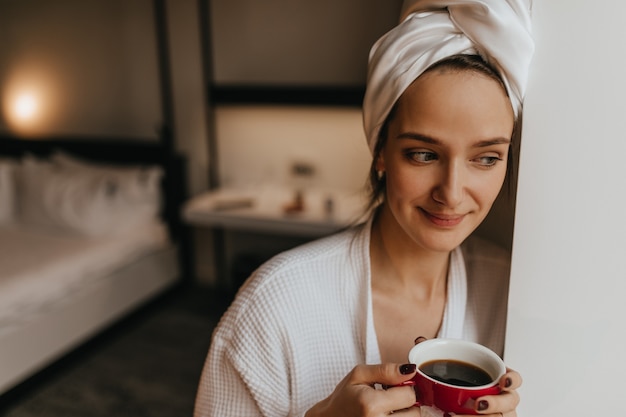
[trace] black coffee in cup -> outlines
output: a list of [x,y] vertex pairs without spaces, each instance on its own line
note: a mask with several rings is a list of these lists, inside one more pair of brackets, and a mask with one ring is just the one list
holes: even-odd
[[445,359],[446,360],[433,360],[424,363],[418,367],[424,374],[438,381],[452,385],[466,387],[472,387],[481,386],[489,384],[493,381],[492,377],[485,371],[479,367],[462,361]]

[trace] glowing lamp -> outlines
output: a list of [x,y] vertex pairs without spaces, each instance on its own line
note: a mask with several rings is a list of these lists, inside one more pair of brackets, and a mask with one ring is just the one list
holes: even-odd
[[32,121],[37,118],[39,107],[39,100],[34,94],[29,92],[25,92],[17,96],[14,102],[13,107],[13,119],[17,122],[28,123],[26,122]]
[[4,104],[4,115],[11,129],[17,133],[27,135],[34,134],[42,130],[47,123],[49,116],[44,108],[44,96],[43,91],[39,88],[35,88],[31,85],[21,87],[17,86],[13,86],[5,97]]

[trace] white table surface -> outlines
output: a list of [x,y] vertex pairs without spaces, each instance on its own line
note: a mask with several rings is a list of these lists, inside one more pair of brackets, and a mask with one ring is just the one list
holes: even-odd
[[[295,200],[296,188],[278,185],[264,185],[258,187],[222,188],[197,195],[186,203],[183,209],[183,218],[188,224],[198,226],[210,226],[269,233],[302,236],[321,236],[329,234],[355,223],[362,217],[368,198],[362,190],[346,190],[316,187],[310,187],[302,190],[303,210],[295,213],[287,213],[284,208]],[[328,201],[332,201],[332,209],[327,211]]]

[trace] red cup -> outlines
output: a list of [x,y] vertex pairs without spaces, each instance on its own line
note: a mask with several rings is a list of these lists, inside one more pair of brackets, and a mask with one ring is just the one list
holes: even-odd
[[[416,375],[410,380],[400,385],[409,385],[414,387],[416,393],[417,405],[433,406],[447,413],[464,414],[477,414],[474,407],[476,398],[486,395],[500,394],[499,381],[506,371],[505,364],[499,356],[489,349],[477,343],[456,339],[429,339],[414,346],[409,353],[409,361],[417,366]],[[470,386],[458,385],[458,381],[450,381],[444,382],[426,374],[422,369],[424,365],[433,361],[442,362],[454,361],[474,365],[487,373],[489,382],[476,386]]]

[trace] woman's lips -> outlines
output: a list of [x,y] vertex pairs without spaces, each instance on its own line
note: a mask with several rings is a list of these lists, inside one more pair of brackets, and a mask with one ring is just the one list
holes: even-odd
[[461,223],[465,216],[465,215],[454,214],[450,214],[432,213],[420,208],[420,210],[429,221],[434,224],[440,227],[453,227]]

